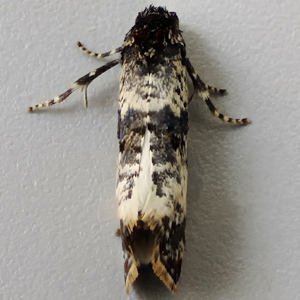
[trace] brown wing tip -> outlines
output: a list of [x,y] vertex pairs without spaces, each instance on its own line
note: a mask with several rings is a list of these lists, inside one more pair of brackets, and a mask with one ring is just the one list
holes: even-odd
[[152,267],[155,274],[162,280],[165,285],[172,293],[176,293],[177,291],[177,285],[172,277],[167,270],[163,263],[161,262],[159,254],[159,249],[158,246],[155,250],[155,253],[156,251],[158,255],[154,255],[152,262]]
[[137,278],[139,274],[138,271],[137,267],[136,262],[133,262],[131,265],[129,270],[126,275],[125,282],[126,289],[126,293],[129,294],[130,290],[131,287],[134,282]]
[[[177,291],[177,285],[172,277],[169,273],[164,265],[161,261],[159,256],[154,254],[152,262],[152,267],[153,271],[156,275],[165,285],[174,295]],[[125,279],[126,293],[129,294],[132,285],[135,281],[139,275],[138,271],[138,267],[135,261],[133,259],[133,261],[129,268],[128,272],[126,272],[126,271],[128,264],[125,263],[124,268],[125,266],[125,275],[126,273]],[[155,251],[159,251],[157,247]]]

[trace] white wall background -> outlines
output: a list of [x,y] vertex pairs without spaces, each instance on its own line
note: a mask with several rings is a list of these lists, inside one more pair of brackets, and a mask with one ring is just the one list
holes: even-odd
[[121,241],[112,235],[118,224],[115,196],[115,177],[118,148],[116,133],[119,66],[109,71],[89,87],[89,109],[83,109],[81,93],[77,92],[66,103],[32,114],[26,113],[26,107],[51,98],[68,88],[72,81],[104,63],[83,55],[75,46],[78,40],[100,53],[121,45],[125,34],[131,27],[138,12],[152,1],[60,0],[4,1],[0,3],[1,41],[1,100],[2,116],[0,120],[0,215],[0,299],[199,299],[292,300],[299,299],[300,289],[300,130],[299,80],[300,34],[300,2],[275,0],[225,1],[153,1],[157,5],[166,5],[169,10],[176,11],[180,19],[190,58],[204,81],[219,87],[226,87],[229,93],[226,97],[212,99],[220,110],[234,117],[251,117],[254,123],[243,128],[227,125],[212,117],[205,105],[196,96],[190,108],[188,216],[187,227],[187,244],[178,294],[173,297],[159,281],[150,275],[142,275],[129,297],[124,289]]

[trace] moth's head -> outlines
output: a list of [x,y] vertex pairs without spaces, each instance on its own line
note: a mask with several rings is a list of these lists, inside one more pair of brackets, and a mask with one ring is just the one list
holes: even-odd
[[[133,44],[137,44],[141,46],[151,43],[154,44],[162,44],[168,42],[172,44],[178,42],[177,38],[181,31],[179,29],[179,20],[175,12],[169,12],[166,8],[162,7],[155,7],[151,5],[143,11],[139,13],[136,19],[135,24],[127,34],[124,41]],[[181,37],[180,41],[183,39]]]
[[169,12],[163,7],[155,7],[152,5],[149,7],[144,9],[144,11],[140,12],[137,17],[135,22],[135,26],[134,26],[136,30],[147,30],[151,32],[157,32],[163,30],[169,29],[173,29],[174,30],[179,28],[179,21],[177,16],[175,12]]

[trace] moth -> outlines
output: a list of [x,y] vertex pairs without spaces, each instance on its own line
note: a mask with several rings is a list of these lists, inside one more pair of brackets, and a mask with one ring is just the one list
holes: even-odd
[[224,115],[217,110],[209,98],[211,92],[223,95],[226,90],[213,87],[204,83],[194,69],[186,54],[186,47],[179,25],[179,21],[175,12],[170,12],[165,8],[151,5],[138,14],[134,25],[126,35],[122,46],[111,51],[101,54],[90,51],[78,41],[78,46],[85,53],[93,57],[101,58],[120,53],[120,57],[98,68],[75,81],[72,87],[53,99],[28,108],[29,111],[50,106],[63,101],[78,88],[84,90],[84,102],[87,107],[87,88],[93,80],[116,65],[121,64],[117,136],[119,140],[119,150],[116,194],[120,224],[119,232],[121,236],[124,259],[125,284],[127,293],[144,265],[151,265],[154,272],[172,292],[176,292],[180,275],[185,242],[187,175],[187,154],[188,108],[190,100],[187,81],[188,74],[192,80],[195,91],[204,101],[213,115],[226,122],[236,124],[247,124],[251,122],[248,118],[236,119]]

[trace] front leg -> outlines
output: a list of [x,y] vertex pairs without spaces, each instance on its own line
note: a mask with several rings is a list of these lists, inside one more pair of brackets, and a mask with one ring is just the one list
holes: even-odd
[[219,118],[223,121],[230,123],[237,124],[246,124],[251,123],[251,120],[247,118],[241,118],[237,119],[229,117],[219,112],[216,108],[211,101],[209,97],[209,92],[212,91],[222,95],[227,91],[223,89],[218,89],[214,87],[212,87],[206,84],[202,81],[197,73],[193,67],[189,59],[187,57],[185,61],[185,62],[188,73],[190,76],[193,82],[194,88],[198,93],[199,96],[203,99],[213,115]]
[[103,53],[97,53],[90,50],[85,47],[81,42],[77,42],[77,45],[81,51],[90,56],[99,59],[110,56],[117,53],[121,52],[124,48],[123,46],[117,48],[107,52]]
[[31,112],[40,108],[51,106],[55,104],[63,101],[68,97],[76,90],[80,88],[84,91],[84,103],[86,108],[88,103],[87,98],[87,89],[89,84],[96,78],[108,70],[116,65],[120,62],[119,59],[110,62],[105,65],[100,67],[93,71],[83,76],[73,83],[72,87],[60,95],[56,97],[51,100],[43,102],[27,108],[28,111]]

